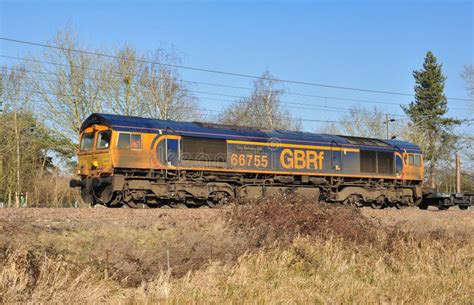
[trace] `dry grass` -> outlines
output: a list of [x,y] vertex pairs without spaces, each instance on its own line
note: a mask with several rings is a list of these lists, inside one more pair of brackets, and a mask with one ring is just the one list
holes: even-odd
[[[98,214],[88,218],[73,216],[67,221],[59,221],[47,213],[49,218],[16,216],[11,220],[0,217],[0,267],[0,303],[113,303],[130,304],[153,303],[414,303],[432,304],[449,303],[472,304],[474,300],[474,243],[472,218],[461,218],[465,232],[452,234],[441,227],[416,232],[413,222],[405,232],[398,230],[404,223],[373,221],[359,210],[321,205],[310,205],[297,198],[273,198],[228,211],[103,211],[83,210]],[[170,272],[166,252],[170,253]],[[450,223],[447,217],[440,224]],[[458,222],[454,216],[450,222]]]
[[54,304],[65,303],[81,303],[83,304],[105,300],[114,292],[114,288],[105,281],[102,276],[90,267],[81,268],[65,261],[61,256],[50,258],[42,258],[30,251],[20,249],[8,254],[8,258],[4,266],[0,275],[0,300],[4,303],[50,303]]
[[389,253],[380,247],[347,245],[342,239],[331,239],[315,241],[307,238],[296,238],[289,247],[262,251],[242,257],[236,266],[231,267],[217,264],[177,283],[170,296],[170,300],[220,303],[227,302],[238,303],[242,301],[260,303],[390,303],[434,304],[447,303],[472,303],[474,286],[472,276],[474,270],[472,262],[472,245],[453,247],[428,241],[398,239],[393,242],[397,251]]
[[236,228],[238,233],[246,235],[254,247],[259,247],[276,242],[290,241],[299,236],[311,236],[323,239],[329,236],[339,236],[346,240],[361,243],[373,241],[380,226],[376,223],[363,216],[360,209],[351,208],[329,204],[314,204],[301,197],[283,195],[264,199],[255,200],[248,205],[235,208],[228,213],[227,218],[230,226]]

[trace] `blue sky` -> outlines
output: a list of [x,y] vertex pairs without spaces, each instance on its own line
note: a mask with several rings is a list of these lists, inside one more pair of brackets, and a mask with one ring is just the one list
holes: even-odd
[[[471,1],[236,1],[105,1],[2,1],[0,5],[0,36],[38,42],[47,42],[60,29],[70,23],[77,32],[81,41],[92,49],[103,47],[110,49],[125,42],[144,52],[149,52],[163,44],[172,45],[179,50],[184,65],[248,74],[258,75],[267,69],[278,78],[395,92],[414,93],[412,71],[421,67],[426,51],[431,50],[442,64],[447,78],[445,92],[448,97],[467,98],[464,83],[460,76],[464,65],[474,63],[474,46],[473,29],[474,7]],[[325,96],[403,103],[410,102],[410,97],[348,91],[286,84],[286,89],[292,92]],[[241,86],[252,86],[249,79],[182,70],[183,79]],[[349,108],[357,102],[289,96],[284,97],[285,101]],[[292,109],[293,115],[308,119],[335,120],[342,114],[335,112]],[[39,48],[0,42],[0,54],[16,56],[39,52]],[[195,90],[234,95],[245,95],[249,91],[195,85]],[[201,99],[201,108],[221,109],[227,103]],[[394,114],[403,114],[399,106],[382,105],[381,110]],[[462,118],[473,117],[474,114],[461,110],[451,110],[449,114]],[[467,108],[467,101],[450,101],[449,106],[455,108]],[[304,122],[304,130],[317,130],[321,123]],[[370,108],[374,104],[361,104]]]

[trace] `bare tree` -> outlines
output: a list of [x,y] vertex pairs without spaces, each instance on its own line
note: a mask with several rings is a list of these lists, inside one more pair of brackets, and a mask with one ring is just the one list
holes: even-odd
[[474,65],[470,64],[471,65],[465,65],[464,70],[461,75],[464,80],[465,80],[466,86],[466,91],[467,89],[469,97],[472,99],[470,104],[472,110],[474,111],[474,100],[474,89]]
[[406,125],[402,120],[389,117],[387,121],[387,114],[376,107],[370,108],[366,108],[362,106],[353,106],[350,109],[348,114],[340,117],[338,123],[330,123],[322,127],[319,131],[325,133],[346,135],[363,137],[378,138],[383,139],[387,137],[387,123],[388,125],[389,137],[405,138],[406,134]]
[[41,102],[40,108],[46,122],[56,130],[71,139],[71,147],[77,143],[80,127],[83,121],[93,112],[100,112],[104,107],[104,90],[105,80],[109,77],[103,60],[93,55],[73,51],[73,49],[82,50],[72,30],[67,29],[56,35],[52,44],[59,49],[48,48],[40,58],[43,63],[35,63],[33,69],[46,77],[35,77],[33,83],[37,97]]
[[163,49],[158,49],[153,56],[148,61],[149,63],[141,75],[142,97],[144,101],[145,116],[159,119],[182,120],[192,120],[197,118],[199,113],[197,109],[197,104],[195,98],[181,80],[177,70],[157,64],[161,62],[173,63],[179,59],[172,53],[166,53]]
[[0,186],[5,186],[9,203],[10,203],[12,193],[14,189],[16,203],[18,206],[18,197],[22,189],[22,173],[21,169],[22,165],[22,151],[20,147],[22,144],[22,134],[25,128],[21,117],[22,113],[27,112],[31,96],[31,91],[28,87],[28,82],[25,70],[19,67],[9,71],[5,66],[1,71],[2,76],[1,81],[1,105],[2,107],[0,125],[2,132],[1,140],[3,145],[0,151],[0,170],[1,176]]
[[[468,165],[474,172],[474,149],[473,151],[474,143],[474,134],[470,133],[465,135],[462,139],[462,143],[464,159],[468,161]],[[474,111],[474,65],[470,64],[465,66],[462,76],[465,81],[468,94],[472,100],[470,101],[471,110]],[[474,123],[470,123],[471,125]]]
[[41,102],[41,112],[44,116],[44,120],[55,130],[71,139],[70,147],[75,147],[82,122],[93,112],[109,112],[117,114],[153,117],[165,119],[186,120],[195,118],[197,114],[197,105],[195,99],[187,88],[180,80],[180,75],[175,71],[163,67],[157,62],[167,62],[173,60],[177,60],[177,56],[162,49],[158,49],[153,57],[147,57],[141,54],[133,47],[124,45],[114,52],[114,56],[106,57],[81,51],[89,51],[82,48],[73,31],[67,28],[57,34],[52,43],[57,48],[48,48],[45,52],[33,65],[34,70],[46,77],[34,77],[33,84],[35,94]]
[[35,196],[37,182],[48,176],[49,169],[53,168],[52,159],[53,154],[59,157],[72,156],[72,151],[67,149],[67,140],[63,137],[58,137],[40,121],[36,118],[34,112],[30,79],[25,71],[18,66],[8,70],[5,66],[0,72],[0,97],[2,108],[0,115],[0,143],[3,143],[0,147],[0,201],[5,200],[8,206],[14,206],[11,202],[13,197],[18,208],[20,194],[29,194],[31,199],[35,200],[41,196]]
[[108,108],[112,113],[126,115],[142,115],[146,112],[142,98],[141,92],[141,88],[139,80],[145,69],[145,64],[143,63],[144,57],[138,54],[134,48],[127,45],[124,45],[115,52],[114,57],[107,65],[109,74],[106,85],[105,96],[108,101]]
[[292,117],[288,110],[284,109],[281,104],[281,97],[284,93],[284,89],[281,86],[280,82],[273,77],[267,70],[259,79],[255,81],[253,89],[249,97],[242,98],[224,109],[219,116],[220,123],[257,127],[269,129],[296,130],[301,129],[301,121]]

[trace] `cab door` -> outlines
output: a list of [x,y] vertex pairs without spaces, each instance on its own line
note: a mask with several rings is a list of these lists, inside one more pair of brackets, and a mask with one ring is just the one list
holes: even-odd
[[397,152],[395,154],[395,174],[398,179],[403,179],[405,174],[404,171],[405,166],[404,162],[404,158],[402,154]]
[[424,171],[423,170],[423,162],[421,154],[404,153],[404,157],[405,171],[404,179],[411,180],[423,180]]
[[144,134],[137,133],[123,132],[118,132],[116,143],[116,153],[115,162],[117,167],[130,168],[137,168],[144,169],[149,168],[149,159],[147,156],[147,150],[144,149]]
[[167,138],[166,141],[166,157],[167,165],[170,166],[177,166],[180,158],[180,140],[178,139],[173,139]]
[[337,142],[333,141],[331,146],[332,148],[331,152],[332,156],[331,161],[331,166],[333,171],[338,172],[342,170],[342,151],[340,146]]

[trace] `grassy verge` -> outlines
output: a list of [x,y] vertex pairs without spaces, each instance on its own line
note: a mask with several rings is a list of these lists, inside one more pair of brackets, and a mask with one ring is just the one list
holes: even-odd
[[[132,213],[134,218],[119,218],[94,222],[78,220],[40,223],[32,219],[18,226],[18,221],[0,220],[0,265],[0,301],[4,303],[22,302],[43,303],[91,303],[104,302],[130,304],[149,303],[421,303],[427,304],[456,303],[472,304],[474,300],[474,239],[472,234],[450,234],[440,228],[420,233],[414,231],[404,232],[369,219],[358,210],[322,205],[313,205],[296,198],[274,198],[218,213],[214,212],[173,211],[111,212],[116,213]],[[466,232],[472,232],[472,227],[466,226]]]

